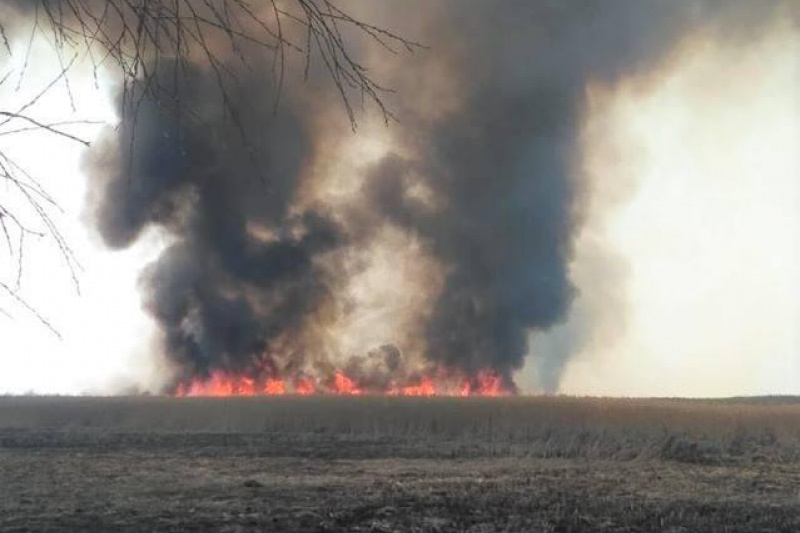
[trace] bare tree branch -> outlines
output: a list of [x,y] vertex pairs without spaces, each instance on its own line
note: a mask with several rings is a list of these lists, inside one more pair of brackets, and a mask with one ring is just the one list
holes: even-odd
[[[144,98],[151,98],[173,108],[167,111],[192,113],[179,105],[178,96],[165,87],[179,87],[178,81],[195,59],[207,64],[217,78],[225,110],[240,130],[243,144],[247,142],[235,103],[230,96],[227,83],[236,81],[228,53],[247,65],[245,48],[257,47],[272,55],[271,70],[276,81],[275,104],[276,110],[282,96],[291,54],[299,58],[304,78],[308,79],[312,61],[319,61],[341,100],[352,129],[358,127],[353,98],[373,103],[386,122],[396,119],[382,98],[391,91],[378,83],[355,54],[345,35],[362,34],[392,55],[400,48],[410,53],[422,46],[386,29],[358,19],[336,6],[331,0],[32,0],[24,6],[30,25],[16,87],[19,91],[30,65],[35,40],[48,42],[61,70],[42,90],[16,109],[0,109],[0,139],[37,130],[87,147],[90,141],[68,131],[70,127],[97,123],[77,119],[56,121],[37,118],[33,112],[43,96],[62,84],[74,111],[75,107],[69,75],[77,61],[89,61],[96,85],[101,69],[116,74],[122,85],[123,117],[129,114],[136,126],[136,115]],[[0,197],[0,231],[9,259],[17,264],[14,287],[0,281],[1,290],[55,333],[55,328],[18,294],[24,266],[24,247],[27,236],[51,239],[61,253],[77,289],[79,264],[52,217],[59,205],[30,174],[0,144],[0,183],[23,199],[34,215],[33,223],[27,221]],[[0,21],[0,47],[10,56],[14,47],[8,25]],[[172,62],[171,80],[164,80],[160,64]],[[11,79],[12,71],[0,76],[0,89]]]

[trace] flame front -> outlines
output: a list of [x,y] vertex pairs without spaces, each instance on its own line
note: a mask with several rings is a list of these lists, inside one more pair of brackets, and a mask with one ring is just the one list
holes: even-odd
[[481,396],[488,397],[507,396],[513,394],[504,384],[502,378],[496,372],[489,370],[478,371],[474,376],[468,376],[460,372],[437,372],[404,383],[381,388],[363,386],[343,371],[336,371],[331,377],[323,379],[306,375],[302,375],[291,378],[275,378],[259,379],[217,369],[204,379],[196,378],[177,385],[173,395],[181,397],[223,397],[246,396],[309,395],[342,395],[349,396],[372,395],[429,397],[434,396]]

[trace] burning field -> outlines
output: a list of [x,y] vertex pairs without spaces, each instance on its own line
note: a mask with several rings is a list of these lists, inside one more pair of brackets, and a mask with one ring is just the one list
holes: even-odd
[[425,375],[411,378],[402,384],[387,383],[385,387],[376,387],[369,382],[365,384],[350,377],[342,371],[337,371],[328,379],[320,380],[305,376],[300,376],[288,380],[280,378],[261,378],[229,374],[223,371],[215,371],[207,378],[196,379],[186,384],[180,383],[173,393],[179,397],[193,397],[268,396],[292,394],[303,395],[328,394],[357,396],[362,395],[413,396],[484,396],[493,397],[510,395],[511,391],[505,388],[500,376],[488,371],[479,371],[475,377],[469,377],[459,373],[440,372],[433,376]]
[[[36,40],[28,30],[50,20],[58,52],[91,40],[74,65],[106,90],[112,120],[95,125],[80,164],[86,180],[83,219],[102,254],[124,259],[92,272],[94,307],[65,338],[76,358],[40,359],[30,338],[15,334],[6,387],[66,382],[105,397],[0,396],[0,532],[16,533],[81,531],[369,533],[786,532],[800,532],[800,402],[791,396],[708,400],[575,398],[558,394],[718,395],[720,390],[796,390],[797,308],[796,243],[796,159],[780,156],[796,145],[795,100],[776,96],[795,81],[799,3],[792,0],[537,0],[270,1],[220,0],[0,0],[0,55]],[[0,221],[16,275],[0,279],[0,292],[55,332],[52,323],[23,297],[23,237],[40,237],[11,216],[3,204]],[[71,104],[71,86],[64,73],[16,114],[0,109],[0,137],[73,126],[75,122],[22,117],[63,81]],[[24,53],[10,74],[0,70],[0,88],[8,93],[34,61]],[[0,178],[13,181],[7,157],[0,151]],[[35,192],[50,206],[50,195],[15,184],[25,199]],[[106,310],[124,300],[127,309],[108,320]],[[73,254],[60,236],[56,244],[69,262]],[[33,141],[25,150],[43,160]],[[36,212],[51,230],[48,211]]]
[[[731,60],[707,50],[750,50],[767,57],[794,41],[795,3],[787,0],[754,9],[751,0],[642,3],[628,0],[595,7],[590,2],[511,1],[505,6],[474,0],[419,1],[400,7],[388,2],[134,2],[110,16],[105,1],[65,2],[55,26],[68,36],[87,35],[85,22],[96,20],[96,34],[119,36],[119,47],[136,47],[134,17],[151,37],[145,50],[105,50],[122,68],[104,70],[102,62],[87,69],[103,80],[113,122],[97,129],[81,161],[86,180],[83,218],[101,248],[147,257],[127,266],[137,301],[123,315],[142,319],[143,330],[131,333],[126,345],[138,356],[126,384],[95,389],[181,396],[250,396],[250,395],[502,396],[520,391],[633,390],[649,370],[674,359],[676,368],[698,368],[719,346],[748,345],[742,356],[760,365],[759,352],[792,353],[786,344],[764,348],[758,321],[734,312],[733,324],[746,323],[747,333],[731,341],[728,325],[715,328],[715,343],[705,342],[705,328],[691,329],[692,336],[672,333],[671,315],[690,316],[691,306],[677,296],[650,304],[654,293],[729,295],[732,285],[694,289],[694,277],[711,286],[724,269],[720,264],[696,274],[694,265],[673,258],[695,232],[682,204],[657,201],[623,232],[612,216],[633,205],[638,189],[672,181],[654,174],[648,151],[616,131],[635,126],[644,97],[698,69],[703,83],[692,79],[652,107],[687,122],[686,131],[711,131],[704,153],[667,174],[712,161],[711,200],[727,187],[730,167],[761,167],[773,161],[776,175],[795,163],[766,149],[746,144],[761,132],[741,129],[739,143],[720,147],[716,139],[732,129],[761,121],[720,107],[721,118],[703,112],[719,99],[701,87],[735,78],[759,78],[752,60],[734,75],[719,66]],[[47,20],[50,2],[7,0],[0,5],[7,50],[33,40],[27,30]],[[777,231],[792,223],[784,208],[775,226],[739,227],[734,233],[770,234],[792,272],[790,233]],[[342,25],[329,48],[313,45],[303,9],[318,13],[316,19]],[[795,310],[782,304],[793,285],[774,284],[768,307],[782,311],[774,331],[793,323]],[[331,78],[329,51],[377,84],[361,86],[352,78]],[[777,88],[736,82],[755,104],[751,113],[763,113]],[[176,9],[190,9],[205,38],[164,37],[183,27]],[[697,198],[696,218],[716,221],[740,212],[738,203],[707,210]],[[291,45],[279,52],[252,37],[276,27]],[[713,260],[724,229],[705,235],[699,247]],[[774,275],[757,273],[743,298],[761,302],[761,281]],[[792,195],[777,189],[762,198],[766,219],[775,200]],[[696,300],[698,319],[714,314],[712,298]],[[649,134],[667,119],[654,114],[640,128]],[[722,389],[727,365],[709,363]],[[735,91],[721,100],[739,110],[742,97]],[[725,262],[741,262],[738,248],[725,248]],[[652,243],[674,234],[675,245],[662,250]],[[99,338],[91,343],[102,360],[108,349]],[[796,63],[789,59],[769,63],[776,72]],[[769,120],[795,109],[790,98]],[[759,189],[742,188],[733,199],[752,197]],[[701,189],[667,189],[671,198]],[[661,166],[687,152],[665,153]],[[748,151],[740,165],[731,152]],[[780,129],[792,144],[794,128]]]

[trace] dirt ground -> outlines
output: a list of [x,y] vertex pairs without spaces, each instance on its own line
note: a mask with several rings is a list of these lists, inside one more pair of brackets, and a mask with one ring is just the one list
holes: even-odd
[[327,432],[209,432],[121,431],[87,427],[26,428],[3,427],[0,416],[0,532],[79,532],[83,531],[224,532],[274,531],[299,532],[475,532],[526,531],[559,532],[595,531],[604,532],[795,532],[800,531],[800,465],[792,461],[683,462],[658,458],[616,459],[537,457],[499,447],[483,447],[465,455],[448,438],[422,438]]

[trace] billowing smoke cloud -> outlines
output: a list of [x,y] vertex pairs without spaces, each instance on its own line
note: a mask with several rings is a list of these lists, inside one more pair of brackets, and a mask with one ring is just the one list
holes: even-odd
[[[422,236],[447,270],[445,284],[426,329],[429,358],[473,371],[478,368],[495,368],[507,381],[529,353],[529,334],[549,330],[564,321],[577,294],[571,270],[575,241],[598,184],[589,184],[581,173],[580,134],[585,91],[591,81],[612,85],[627,76],[642,76],[665,60],[684,35],[700,30],[726,33],[730,39],[745,39],[773,17],[781,2],[756,10],[751,2],[686,1],[682,2],[509,2],[440,2],[423,40],[432,43],[431,67],[424,69],[434,85],[449,85],[447,112],[420,114],[408,109],[404,141],[410,159],[387,158],[370,175],[368,199],[394,222]],[[570,352],[592,338],[597,316],[582,316],[580,329],[570,328],[571,339],[533,355],[540,357],[540,388],[554,392]],[[594,283],[609,283],[607,307],[594,304],[594,313],[619,314],[618,323],[625,323],[621,281],[626,266],[611,254],[598,253],[594,261],[598,271]],[[422,201],[408,196],[411,175],[421,175],[439,206],[429,211]],[[411,85],[399,84],[422,101],[431,87],[417,77]],[[442,72],[451,79],[441,81]]]
[[[667,59],[681,37],[702,27],[744,38],[790,2],[704,1],[643,2],[639,0],[583,1],[510,0],[503,2],[422,0],[401,6],[345,4],[356,18],[363,16],[429,46],[423,53],[395,55],[376,70],[383,82],[399,91],[390,101],[401,122],[390,126],[391,145],[386,154],[364,169],[352,164],[352,179],[361,184],[347,201],[307,200],[308,190],[325,191],[326,147],[340,145],[350,133],[346,123],[318,119],[340,104],[331,88],[288,77],[275,112],[276,73],[268,67],[244,68],[237,54],[245,54],[252,65],[264,65],[262,49],[237,51],[225,67],[235,77],[226,94],[236,111],[232,114],[220,92],[217,65],[158,65],[167,81],[158,94],[133,85],[139,111],[125,114],[122,124],[93,149],[87,165],[92,178],[88,208],[94,225],[109,247],[126,248],[151,227],[166,233],[172,244],[141,275],[144,306],[160,326],[163,350],[184,381],[219,370],[282,377],[317,371],[331,378],[335,367],[383,391],[395,384],[394,373],[413,383],[414,374],[405,364],[408,332],[398,332],[368,353],[332,357],[321,335],[349,283],[362,271],[342,257],[381,244],[379,227],[393,227],[421,245],[424,255],[437,265],[442,284],[430,287],[432,306],[418,312],[421,357],[431,368],[453,370],[473,377],[489,370],[513,390],[513,375],[529,352],[528,337],[564,322],[578,293],[571,271],[574,244],[594,192],[581,175],[579,141],[586,86],[591,82],[613,84],[627,76],[645,73]],[[568,353],[542,354],[548,389],[555,390]],[[370,59],[375,43],[367,39],[356,52]]]
[[[94,149],[88,165],[92,179],[89,209],[103,240],[114,249],[129,246],[150,226],[162,228],[174,240],[157,261],[144,271],[141,278],[144,306],[161,327],[165,351],[186,375],[203,375],[217,368],[244,372],[282,340],[299,340],[306,318],[322,306],[333,290],[314,262],[320,255],[341,245],[346,237],[327,214],[311,210],[296,212],[291,209],[304,163],[313,156],[309,127],[288,96],[280,113],[273,112],[274,86],[268,76],[255,72],[242,72],[226,93],[244,113],[231,117],[220,105],[221,90],[214,75],[199,68],[184,72],[171,84],[173,65],[164,65],[159,94],[134,94],[140,109]],[[273,374],[281,372],[268,357],[257,362],[260,369]]]
[[554,92],[524,99],[521,95],[481,94],[473,95],[458,114],[428,129],[420,173],[425,174],[434,197],[440,199],[442,204],[428,212],[423,202],[406,196],[410,184],[404,182],[405,175],[414,171],[414,164],[391,159],[382,162],[368,179],[369,200],[392,221],[422,236],[447,270],[444,286],[426,328],[430,358],[474,372],[482,368],[497,369],[510,381],[510,372],[519,366],[527,350],[526,339],[528,328],[547,328],[565,317],[574,293],[568,271],[572,235],[577,221],[576,205],[578,185],[569,169],[577,120],[567,102],[574,94]]

